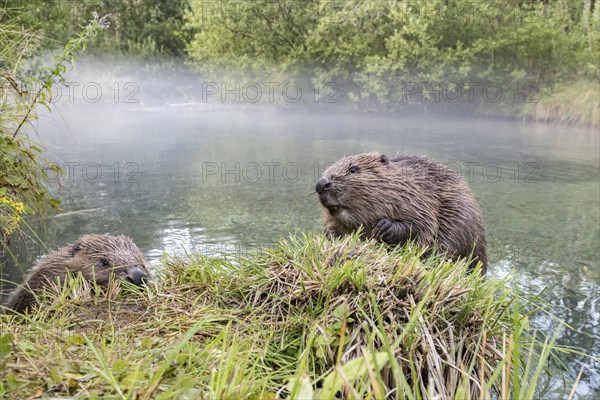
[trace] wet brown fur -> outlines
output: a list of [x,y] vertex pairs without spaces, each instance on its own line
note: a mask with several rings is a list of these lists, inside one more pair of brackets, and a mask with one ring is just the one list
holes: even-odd
[[452,259],[473,256],[472,268],[478,260],[483,263],[482,272],[486,272],[487,266],[486,243],[483,221],[479,207],[463,179],[443,165],[423,157],[405,154],[396,154],[389,157],[376,152],[344,157],[326,170],[317,186],[321,203],[325,208],[324,216],[327,235],[340,236],[352,233],[362,226],[365,238],[374,238],[392,244],[402,244],[408,241],[414,241],[424,247],[433,248],[439,253],[443,253]]
[[21,313],[35,304],[37,296],[52,283],[62,279],[69,273],[74,275],[81,274],[88,282],[94,282],[100,286],[107,286],[112,278],[128,280],[139,285],[149,274],[147,261],[139,249],[130,238],[123,236],[93,235],[85,235],[73,243],[63,247],[42,257],[26,277],[23,284],[13,290],[5,303],[5,307]]

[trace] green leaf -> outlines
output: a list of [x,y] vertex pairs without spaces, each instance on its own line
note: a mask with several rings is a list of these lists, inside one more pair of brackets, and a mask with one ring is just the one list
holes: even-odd
[[62,169],[58,164],[51,164],[50,169],[51,170],[60,173],[65,174],[65,173]]
[[[341,390],[346,383],[351,383],[361,377],[366,375],[368,363],[364,356],[349,361],[341,367],[341,372],[337,369],[331,372],[324,380],[323,387],[318,396],[320,398],[328,399],[335,398],[335,394]],[[389,361],[389,355],[385,352],[379,352],[374,354],[374,357],[370,357],[369,362],[374,369],[379,370]]]
[[143,372],[138,370],[135,370],[131,372],[124,378],[123,378],[122,382],[125,386],[129,386],[137,383],[144,378],[144,374]]
[[59,206],[61,202],[60,200],[53,198],[48,200],[48,204],[52,207],[55,208]]
[[1,336],[0,337],[0,361],[4,359],[12,350],[13,349],[13,345],[12,343],[14,338],[12,334],[5,334]]
[[85,339],[82,335],[78,334],[71,334],[73,335],[69,335],[66,341],[66,344],[71,345],[81,345],[85,343]]
[[287,386],[288,391],[292,394],[292,399],[305,400],[313,400],[314,396],[313,388],[310,379],[306,373],[303,373],[302,376],[291,379]]
[[117,375],[119,375],[126,371],[127,367],[127,365],[126,361],[122,359],[119,359],[115,361],[112,366],[113,372]]
[[336,307],[336,308],[333,312],[334,316],[335,316],[340,319],[343,319],[349,312],[349,308],[347,304],[341,304],[340,306]]

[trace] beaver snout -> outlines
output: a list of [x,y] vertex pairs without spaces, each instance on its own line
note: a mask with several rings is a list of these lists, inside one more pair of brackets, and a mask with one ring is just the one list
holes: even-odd
[[138,268],[132,268],[128,273],[125,279],[130,282],[136,285],[141,286],[145,285],[148,281],[148,277],[146,273],[140,269]]
[[321,178],[317,183],[315,188],[316,192],[320,194],[324,192],[325,190],[329,189],[332,185],[332,183],[328,180],[325,178]]

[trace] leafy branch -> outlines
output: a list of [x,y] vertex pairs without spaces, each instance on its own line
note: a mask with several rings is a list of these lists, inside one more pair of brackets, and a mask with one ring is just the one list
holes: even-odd
[[[42,213],[49,207],[57,209],[60,201],[52,197],[43,182],[48,176],[49,171],[59,174],[65,174],[56,163],[40,170],[40,166],[44,161],[41,147],[30,141],[28,135],[22,128],[36,116],[35,110],[37,105],[42,105],[50,111],[49,100],[52,96],[51,89],[56,82],[65,83],[64,75],[68,68],[73,66],[78,54],[86,49],[88,42],[102,30],[109,27],[109,14],[101,18],[94,12],[94,19],[74,38],[68,41],[61,53],[54,56],[54,67],[45,67],[34,77],[17,77],[15,72],[20,61],[25,54],[32,54],[29,47],[9,46],[0,41],[1,56],[5,62],[1,67],[6,70],[0,71],[0,243],[7,236],[18,230],[24,216],[30,213]],[[15,32],[15,42],[32,36],[33,32],[17,30],[19,16],[4,22],[4,26]],[[30,97],[28,88],[38,84],[40,88],[34,95]]]
[[67,69],[67,64],[72,68],[80,51],[85,51],[88,41],[96,36],[99,31],[109,28],[110,24],[108,20],[112,14],[108,14],[100,18],[98,14],[94,11],[94,18],[77,37],[72,39],[66,44],[62,53],[54,56],[54,67],[46,67],[42,68],[49,74],[42,80],[35,78],[30,81],[33,83],[41,83],[41,87],[36,93],[32,101],[29,105],[24,115],[12,136],[13,141],[22,127],[30,117],[36,105],[41,104],[50,110],[46,103],[46,99],[52,96],[51,90],[57,77],[61,84],[65,81],[64,74]]

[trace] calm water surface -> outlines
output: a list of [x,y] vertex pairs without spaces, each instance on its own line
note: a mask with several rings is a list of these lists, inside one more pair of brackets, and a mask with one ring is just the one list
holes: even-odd
[[[272,244],[276,239],[293,232],[322,230],[320,211],[313,186],[326,165],[346,155],[368,151],[407,152],[427,155],[449,165],[466,178],[483,209],[489,243],[490,275],[501,276],[515,270],[517,285],[528,292],[542,292],[556,316],[575,328],[571,331],[562,331],[560,344],[582,348],[588,353],[600,358],[599,250],[600,243],[599,133],[588,129],[488,120],[366,117],[348,114],[308,114],[250,110],[237,112],[169,105],[151,107],[142,103],[113,106],[62,102],[58,113],[43,117],[39,124],[40,137],[52,159],[70,174],[51,185],[65,212],[47,221],[37,233],[49,248],[57,248],[88,232],[130,235],[155,265],[165,253],[184,257],[186,253],[239,254]],[[12,243],[11,248],[18,258],[17,262],[4,252],[1,266],[4,280],[19,281],[21,275],[45,249],[32,244]],[[573,376],[585,365],[586,369],[578,391],[580,398],[595,398],[600,392],[599,364],[584,358],[569,357],[566,361]],[[552,319],[539,316],[534,321],[547,334],[557,325]],[[551,393],[562,398],[558,389]]]

